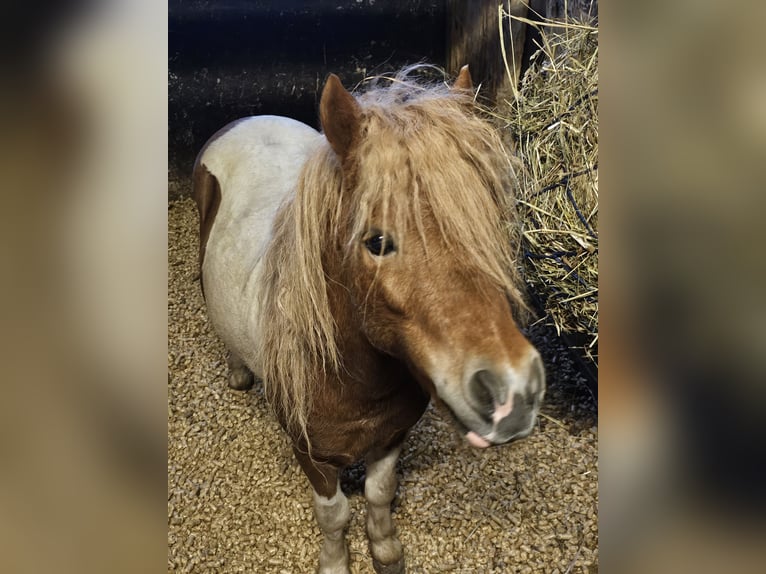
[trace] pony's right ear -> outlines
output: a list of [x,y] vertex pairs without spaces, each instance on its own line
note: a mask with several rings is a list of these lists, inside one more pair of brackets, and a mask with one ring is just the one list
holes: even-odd
[[456,91],[460,90],[473,91],[473,83],[469,69],[469,66],[466,64],[461,68],[457,77],[452,87],[452,90]]
[[337,155],[342,159],[346,157],[358,133],[361,114],[361,108],[355,99],[342,85],[337,75],[330,74],[325,84],[320,101],[320,120],[326,138]]

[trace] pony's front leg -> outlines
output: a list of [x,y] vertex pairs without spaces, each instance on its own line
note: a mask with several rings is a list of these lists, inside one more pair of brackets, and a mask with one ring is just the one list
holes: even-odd
[[325,465],[314,461],[294,448],[296,457],[309,480],[313,488],[313,493],[315,517],[324,539],[319,558],[317,574],[350,574],[349,565],[349,556],[345,540],[345,529],[349,521],[350,515],[349,504],[347,498],[341,490],[339,480],[339,470],[331,465]]
[[345,540],[345,529],[348,523],[350,515],[348,500],[341,490],[337,481],[335,494],[330,497],[326,497],[314,491],[314,505],[316,520],[324,536],[324,539],[319,559],[318,574],[349,574],[349,558]]
[[365,495],[367,502],[367,530],[373,562],[374,569],[379,574],[402,574],[406,571],[402,546],[396,535],[396,531],[391,514],[391,505],[397,488],[396,465],[402,446],[398,446],[388,451],[373,451],[367,457],[365,488]]

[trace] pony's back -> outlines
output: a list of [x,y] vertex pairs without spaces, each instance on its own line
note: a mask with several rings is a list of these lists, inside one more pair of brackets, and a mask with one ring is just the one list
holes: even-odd
[[213,136],[199,154],[194,167],[193,194],[199,208],[201,221],[200,248],[201,278],[210,320],[227,347],[252,365],[255,334],[254,327],[256,317],[261,260],[270,238],[273,220],[279,208],[294,192],[300,171],[322,137],[311,127],[291,119],[275,116],[258,116],[239,120],[228,125]]

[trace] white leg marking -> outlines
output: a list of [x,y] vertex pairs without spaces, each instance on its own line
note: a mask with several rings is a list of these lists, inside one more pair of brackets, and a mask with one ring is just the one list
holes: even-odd
[[324,540],[320,554],[318,572],[320,574],[349,574],[348,553],[345,542],[344,530],[348,523],[350,515],[347,497],[342,493],[339,482],[335,494],[332,498],[326,498],[314,492],[314,507],[316,520],[324,536]]
[[365,496],[367,500],[367,530],[373,562],[377,571],[404,572],[403,552],[401,544],[397,537],[391,514],[391,504],[397,488],[396,463],[402,447],[398,447],[386,453],[373,453],[367,457],[367,464],[365,486]]

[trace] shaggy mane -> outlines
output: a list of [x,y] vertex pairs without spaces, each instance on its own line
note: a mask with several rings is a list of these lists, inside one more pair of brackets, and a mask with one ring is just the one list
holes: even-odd
[[[360,137],[352,152],[355,167],[351,185],[343,177],[340,162],[325,141],[303,167],[294,197],[283,206],[275,221],[272,242],[264,258],[263,287],[261,293],[259,358],[266,397],[282,417],[291,435],[308,441],[307,426],[314,386],[320,373],[339,374],[343,366],[336,342],[336,325],[330,309],[322,260],[323,251],[334,248],[336,236],[348,234],[347,251],[367,232],[374,212],[382,215],[387,229],[400,232],[414,226],[427,249],[427,219],[437,224],[438,232],[460,261],[507,293],[517,313],[526,309],[519,287],[519,277],[512,246],[519,247],[518,228],[513,207],[516,180],[508,157],[495,130],[475,112],[470,94],[451,91],[446,85],[427,85],[411,80],[407,68],[381,88],[374,86],[355,96],[362,109]],[[340,221],[344,209],[351,221]]]

